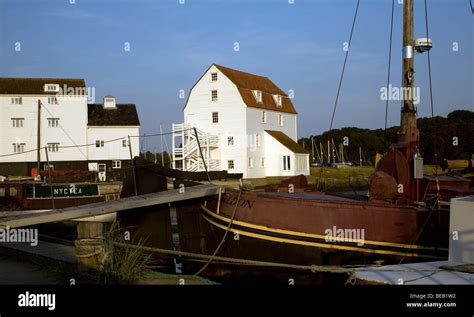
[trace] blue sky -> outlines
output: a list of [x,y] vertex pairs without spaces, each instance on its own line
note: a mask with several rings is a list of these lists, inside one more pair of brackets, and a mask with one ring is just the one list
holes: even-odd
[[[179,89],[189,90],[210,64],[214,63],[269,77],[285,91],[295,90],[294,103],[299,113],[298,136],[318,134],[328,129],[344,56],[343,43],[348,40],[356,0],[296,0],[291,4],[286,0],[187,0],[181,5],[178,0],[74,0],[31,0],[0,0],[0,77],[62,77],[85,78],[86,84],[96,88],[96,103],[106,94],[115,95],[120,103],[137,103],[143,133],[158,133],[160,121],[165,131],[169,131],[172,123],[183,122],[182,110],[185,100],[179,98]],[[380,100],[380,90],[386,83],[391,0],[361,0],[359,13],[334,124],[335,128],[350,126],[376,128],[384,126],[385,101]],[[445,115],[455,109],[473,109],[473,19],[468,0],[429,0],[430,35],[434,46],[431,52],[435,115]],[[396,0],[392,63],[392,85],[400,85],[401,61],[402,6]],[[423,54],[415,57],[416,82],[421,88],[421,101],[418,107],[420,116],[430,116],[427,80],[427,55]],[[425,37],[423,0],[415,0],[415,37]],[[399,101],[389,103],[389,125],[397,125],[399,121]],[[15,42],[21,42],[21,52],[15,51]],[[124,42],[130,42],[130,52],[124,50]],[[452,51],[453,42],[458,42],[459,51]],[[234,42],[239,42],[240,51],[234,51]],[[157,139],[148,146],[156,147]]]

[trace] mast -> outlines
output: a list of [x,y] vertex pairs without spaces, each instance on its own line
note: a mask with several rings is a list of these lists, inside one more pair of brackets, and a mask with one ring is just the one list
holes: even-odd
[[38,103],[37,120],[38,120],[37,127],[37,170],[38,176],[40,172],[41,156],[41,101],[42,100],[38,99]]
[[163,140],[163,134],[162,125],[160,122],[160,137],[161,141],[160,139],[161,147],[161,161],[163,167],[164,165],[164,157]]
[[413,0],[404,0],[403,5],[403,69],[402,73],[403,81],[403,106],[401,110],[401,130],[404,134],[410,127],[417,127],[416,116],[416,109],[413,102],[414,84],[414,54],[413,23]]
[[314,143],[313,136],[311,136],[311,140],[312,156],[312,162],[316,161],[315,160],[314,151]]

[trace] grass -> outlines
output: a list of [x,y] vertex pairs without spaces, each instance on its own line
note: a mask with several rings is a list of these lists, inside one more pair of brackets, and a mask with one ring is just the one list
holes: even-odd
[[114,222],[104,238],[104,246],[106,255],[106,259],[100,269],[99,274],[105,281],[111,280],[129,283],[137,281],[143,278],[151,269],[151,256],[145,253],[142,248],[144,242],[140,241],[136,244],[128,246],[117,245],[118,243],[123,244],[129,244],[129,241],[124,240],[124,232],[119,228],[117,223]]

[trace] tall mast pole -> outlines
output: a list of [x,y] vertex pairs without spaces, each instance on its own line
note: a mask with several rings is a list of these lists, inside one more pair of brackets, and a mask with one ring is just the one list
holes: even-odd
[[37,126],[37,170],[38,176],[40,172],[41,156],[41,101],[42,100],[38,99],[38,103],[37,118],[38,121]]
[[403,106],[401,110],[401,130],[404,134],[410,127],[417,127],[416,116],[416,110],[413,103],[414,89],[414,58],[413,19],[413,0],[404,0],[403,3],[403,70],[402,74],[403,78],[403,95],[404,97]]

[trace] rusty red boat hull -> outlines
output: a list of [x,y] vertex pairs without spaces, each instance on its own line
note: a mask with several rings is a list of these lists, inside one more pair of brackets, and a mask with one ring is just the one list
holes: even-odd
[[[220,201],[216,198],[209,200],[202,206],[200,222],[205,242],[205,252],[211,254],[215,250],[228,226],[236,206],[235,216],[225,243],[218,254],[235,258],[304,265],[336,265],[369,264],[379,260],[388,263],[430,261],[447,258],[449,222],[449,210],[429,210],[425,208],[351,200],[328,195],[301,194],[286,194],[243,192],[238,200],[238,191],[228,190],[222,196]],[[327,229],[337,233],[337,229],[348,230],[347,232],[363,232],[363,240],[351,239],[329,239]]]

